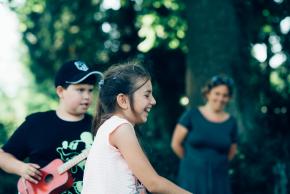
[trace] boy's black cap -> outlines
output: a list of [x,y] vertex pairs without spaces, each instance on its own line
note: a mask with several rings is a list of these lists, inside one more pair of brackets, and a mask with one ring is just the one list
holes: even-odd
[[82,82],[90,76],[96,76],[96,80],[101,80],[103,76],[103,74],[102,73],[98,71],[94,71],[90,69],[86,63],[80,60],[74,60],[64,63],[62,66],[58,71],[55,78],[55,87],[60,86],[64,86],[68,84],[77,84]]

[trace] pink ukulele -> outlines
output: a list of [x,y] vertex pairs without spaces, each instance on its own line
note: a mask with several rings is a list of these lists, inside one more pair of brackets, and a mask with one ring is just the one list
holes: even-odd
[[17,186],[19,194],[58,194],[72,187],[74,181],[69,171],[68,170],[86,158],[88,154],[89,150],[87,149],[81,153],[70,160],[64,163],[61,159],[56,159],[51,162],[46,166],[41,169],[40,170],[42,174],[42,177],[40,181],[36,184],[30,182],[21,177],[19,180]]

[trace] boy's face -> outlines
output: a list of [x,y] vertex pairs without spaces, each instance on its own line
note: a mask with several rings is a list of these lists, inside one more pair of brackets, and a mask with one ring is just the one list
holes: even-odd
[[93,96],[93,91],[94,87],[93,85],[85,84],[70,84],[66,89],[62,89],[59,95],[61,101],[61,105],[63,109],[66,113],[71,115],[80,116],[86,113],[92,102]]

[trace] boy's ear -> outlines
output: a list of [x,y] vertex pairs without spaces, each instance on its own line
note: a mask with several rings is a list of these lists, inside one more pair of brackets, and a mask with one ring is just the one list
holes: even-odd
[[122,109],[127,109],[129,104],[129,101],[128,96],[122,93],[118,94],[116,98],[118,106]]
[[56,88],[56,92],[59,98],[61,98],[64,90],[66,90],[61,86],[57,86]]

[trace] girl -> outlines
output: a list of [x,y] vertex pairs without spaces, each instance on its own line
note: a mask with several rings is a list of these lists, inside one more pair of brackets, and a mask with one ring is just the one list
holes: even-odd
[[100,84],[99,101],[98,100],[97,114],[94,121],[94,132],[95,138],[86,162],[84,176],[84,182],[82,194],[145,194],[147,190],[153,193],[170,194],[189,194],[189,193],[168,180],[158,175],[151,165],[140,146],[134,130],[134,125],[146,122],[148,114],[156,102],[152,94],[152,86],[149,73],[142,67],[136,64],[127,64],[121,65],[113,66],[106,71],[104,75],[104,81]]

